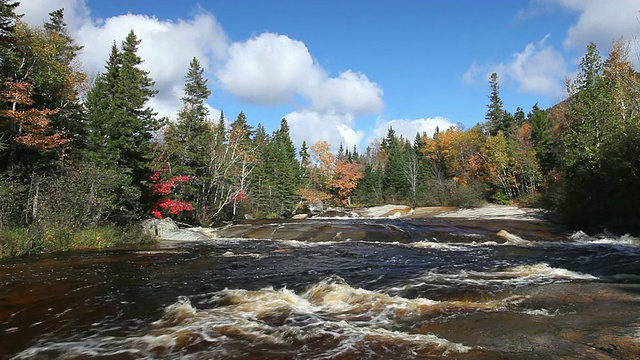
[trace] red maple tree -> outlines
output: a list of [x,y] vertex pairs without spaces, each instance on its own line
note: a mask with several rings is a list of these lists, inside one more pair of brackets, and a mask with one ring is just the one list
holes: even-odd
[[163,219],[163,213],[167,213],[177,215],[184,211],[191,211],[195,209],[190,203],[179,199],[173,199],[169,196],[174,192],[175,188],[189,181],[192,177],[188,176],[179,176],[171,177],[165,180],[161,180],[162,175],[167,172],[168,166],[164,165],[152,174],[150,178],[153,182],[152,189],[152,194],[161,196],[162,198],[158,201],[156,201],[151,204],[150,211],[153,216],[159,219]]

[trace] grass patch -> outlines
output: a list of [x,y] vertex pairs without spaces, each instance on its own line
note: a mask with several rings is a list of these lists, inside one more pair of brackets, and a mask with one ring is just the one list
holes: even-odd
[[146,233],[139,227],[124,228],[112,226],[105,226],[83,229],[70,229],[53,225],[35,226],[13,228],[0,228],[0,259],[5,258],[16,257],[45,252],[66,251],[85,249],[102,249],[122,244],[138,244],[153,243],[157,241],[154,237]]

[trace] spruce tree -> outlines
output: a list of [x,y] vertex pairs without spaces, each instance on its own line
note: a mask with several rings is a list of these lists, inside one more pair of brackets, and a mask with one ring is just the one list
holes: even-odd
[[180,176],[190,176],[190,180],[179,188],[177,195],[182,200],[190,203],[195,206],[194,218],[204,222],[208,221],[205,216],[208,203],[208,196],[207,185],[211,180],[211,174],[207,165],[211,155],[209,150],[214,140],[213,129],[209,117],[209,111],[205,104],[211,93],[207,86],[207,81],[203,76],[203,71],[197,59],[193,58],[185,78],[184,96],[182,98],[183,105],[178,114],[177,121],[167,126],[164,138],[164,147],[171,170],[165,177]]
[[[151,167],[153,156],[152,140],[153,132],[160,128],[161,123],[156,117],[156,113],[146,104],[158,92],[152,88],[154,84],[148,72],[141,69],[142,60],[137,54],[138,46],[140,42],[132,30],[122,43],[122,52],[114,44],[104,73],[99,75],[87,98],[87,121],[90,134],[89,139],[89,155],[97,163],[117,167],[121,172],[130,175],[131,184],[141,195],[148,192],[147,180],[151,174]],[[131,207],[139,205],[132,202]]]
[[0,46],[3,48],[8,48],[14,43],[15,39],[14,34],[16,22],[22,15],[16,15],[15,10],[19,5],[20,3],[16,1],[6,0],[0,0]]
[[[52,126],[56,131],[63,132],[67,138],[73,141],[71,145],[74,150],[80,150],[86,143],[86,128],[84,122],[84,114],[78,90],[86,80],[86,75],[80,69],[78,62],[78,55],[84,46],[77,45],[74,39],[69,35],[67,25],[64,19],[64,10],[60,9],[50,13],[50,20],[44,24],[45,35],[50,44],[50,49],[53,49],[52,63],[47,67],[48,71],[42,75],[41,85],[36,99],[38,106],[45,108],[54,108],[59,110],[52,118]],[[74,156],[80,155],[78,151],[75,151]]]
[[309,151],[306,141],[303,141],[299,153],[300,161],[300,165],[302,169],[306,168],[311,165],[311,163]]
[[385,197],[386,198],[391,201],[397,201],[405,197],[409,186],[404,174],[405,158],[400,140],[396,135],[394,130],[390,127],[387,135],[382,144],[382,149],[385,153],[386,157],[386,165],[384,171],[384,175],[382,184]]
[[197,59],[193,58],[185,79],[184,96],[182,97],[183,105],[178,114],[177,121],[169,125],[165,132],[165,143],[171,165],[175,174],[190,175],[198,175],[198,169],[202,169],[207,160],[207,143],[213,139],[212,129],[209,119],[209,111],[205,104],[211,93],[207,86],[207,80],[203,78],[203,71]]
[[498,74],[494,72],[490,76],[490,84],[491,92],[489,96],[490,103],[487,106],[487,112],[485,117],[490,135],[495,136],[500,131],[506,134],[512,134],[514,126],[513,125],[514,121],[513,116],[503,109],[503,103],[500,97],[499,90],[499,83]]
[[294,145],[290,138],[288,125],[286,119],[283,118],[279,129],[275,131],[271,139],[265,147],[262,153],[262,160],[257,168],[254,176],[258,176],[257,187],[258,187],[256,196],[261,200],[265,213],[281,216],[288,216],[294,211],[298,201],[298,196],[295,194],[298,187],[300,165],[296,158],[296,153]]

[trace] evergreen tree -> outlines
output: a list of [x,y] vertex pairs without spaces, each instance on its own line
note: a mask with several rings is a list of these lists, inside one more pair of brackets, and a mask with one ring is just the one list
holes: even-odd
[[337,159],[340,160],[345,158],[346,154],[345,155],[345,150],[343,144],[341,143],[338,150]]
[[506,134],[512,134],[514,125],[513,127],[514,118],[503,109],[503,103],[500,97],[499,90],[498,73],[492,73],[490,77],[490,83],[491,93],[489,96],[490,102],[487,106],[487,112],[485,117],[490,135],[495,136],[499,131],[503,131]]
[[532,108],[532,110],[527,116],[527,121],[531,126],[531,138],[536,154],[537,160],[541,167],[542,172],[546,174],[559,165],[555,155],[555,149],[557,149],[557,143],[552,133],[553,127],[552,121],[547,112],[540,109],[536,103]]
[[[50,13],[50,20],[44,24],[45,36],[49,39],[50,47],[54,51],[50,58],[52,62],[46,67],[49,71],[42,75],[41,85],[36,100],[40,107],[58,109],[57,113],[52,117],[52,127],[73,141],[70,145],[77,151],[85,145],[87,133],[84,123],[84,115],[79,93],[80,86],[86,81],[86,76],[79,65],[78,54],[84,47],[76,44],[73,38],[69,35],[66,22],[64,20],[64,13],[63,8]],[[80,154],[76,151],[74,155]]]
[[250,147],[251,137],[254,132],[252,127],[247,122],[245,114],[242,112],[240,112],[237,117],[235,121],[230,124],[230,130],[233,138],[234,137],[238,136],[238,140],[243,147]]
[[589,221],[597,222],[606,200],[603,191],[604,186],[601,167],[602,161],[600,149],[603,143],[603,124],[609,115],[610,110],[603,101],[605,96],[602,60],[595,44],[590,43],[580,65],[580,70],[576,79],[568,84],[570,96],[566,115],[568,128],[563,137],[563,144],[566,153],[563,157],[563,166],[566,185],[564,195],[563,211],[567,219],[572,222]]
[[525,123],[526,117],[524,111],[521,107],[517,107],[515,112],[513,115],[514,128],[519,128]]
[[296,153],[295,148],[290,138],[288,125],[286,119],[281,120],[280,128],[274,132],[270,142],[266,145],[262,153],[262,160],[255,171],[255,175],[258,179],[256,195],[258,202],[258,208],[268,214],[274,214],[278,216],[287,216],[291,214],[297,205],[298,199],[296,192],[298,185],[300,165],[296,159]]
[[20,3],[16,1],[6,0],[0,0],[0,46],[3,48],[9,48],[15,42],[14,34],[16,22],[22,15],[16,15],[15,10],[19,5]]
[[381,147],[385,154],[386,158],[386,163],[382,185],[385,196],[389,201],[396,201],[405,197],[408,189],[408,184],[404,172],[405,163],[406,159],[402,150],[402,145],[394,130],[390,127]]
[[300,161],[300,165],[302,169],[304,169],[310,166],[311,164],[310,156],[308,147],[306,141],[303,141],[299,153]]
[[213,131],[209,116],[209,111],[205,104],[211,93],[207,86],[207,80],[203,78],[203,71],[197,59],[193,57],[185,79],[184,95],[182,99],[183,105],[178,114],[177,121],[169,125],[165,131],[165,148],[172,171],[166,176],[190,176],[190,181],[179,188],[179,194],[183,200],[195,205],[194,217],[200,221],[204,220],[208,199],[206,188],[210,178],[207,166],[210,154],[209,149],[213,141]]
[[136,54],[140,42],[132,30],[122,44],[122,51],[118,51],[114,44],[106,67],[107,71],[99,76],[94,87],[89,93],[87,102],[88,120],[92,133],[90,140],[91,149],[101,157],[103,161],[114,162],[119,166],[127,171],[131,171],[137,184],[141,184],[148,174],[149,164],[152,158],[151,139],[154,131],[158,130],[161,124],[155,117],[156,113],[146,104],[158,92],[152,88],[154,83],[149,76],[148,72],[138,68],[143,60]]
[[211,93],[207,86],[207,80],[202,77],[203,70],[195,57],[191,62],[185,81],[184,96],[182,97],[183,105],[178,114],[177,121],[168,126],[165,133],[165,141],[170,157],[171,166],[179,173],[189,174],[201,168],[206,160],[207,142],[211,141],[212,135],[212,129],[209,119],[209,111],[205,104]]
[[359,155],[358,153],[356,144],[354,144],[353,149],[351,153],[350,162],[358,163],[359,161]]
[[[154,84],[147,72],[139,68],[142,60],[137,54],[138,46],[140,42],[132,30],[122,44],[122,51],[118,51],[114,43],[106,68],[106,72],[98,76],[94,85],[87,97],[87,120],[90,133],[89,144],[91,158],[98,163],[114,165],[124,173],[129,174],[133,185],[142,195],[147,190],[146,181],[150,177],[153,155],[152,140],[153,132],[159,129],[161,124],[155,117],[156,113],[146,104],[158,92],[152,88]],[[132,202],[131,207],[140,204]]]
[[380,205],[384,201],[381,183],[384,175],[382,167],[375,167],[372,163],[368,163],[364,166],[363,177],[358,181],[358,185],[354,192],[353,197],[355,203],[374,205]]

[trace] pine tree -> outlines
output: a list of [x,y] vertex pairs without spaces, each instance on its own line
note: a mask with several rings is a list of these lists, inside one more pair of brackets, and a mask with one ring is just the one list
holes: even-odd
[[280,128],[274,132],[270,142],[266,145],[261,155],[262,159],[255,174],[258,178],[257,189],[257,196],[262,200],[259,206],[264,212],[280,216],[288,216],[294,211],[298,203],[298,197],[296,193],[298,186],[300,163],[297,161],[295,148],[290,138],[288,125],[286,119],[281,120]]
[[202,169],[207,160],[207,143],[213,139],[212,129],[209,119],[209,111],[205,104],[211,93],[207,86],[207,80],[203,78],[203,70],[195,57],[191,62],[185,81],[184,96],[182,97],[183,105],[178,114],[177,121],[169,125],[165,132],[165,142],[171,165],[177,174],[192,175],[198,175],[198,169]]
[[[160,128],[161,122],[155,118],[156,113],[146,104],[158,92],[152,88],[154,84],[147,72],[139,68],[143,61],[137,54],[139,41],[132,30],[122,43],[122,52],[114,44],[104,73],[99,75],[87,98],[87,120],[90,133],[89,140],[90,157],[98,163],[117,166],[123,173],[129,174],[133,186],[141,194],[148,194],[147,180],[150,178],[153,155],[152,140],[153,132]],[[141,205],[132,200],[130,204],[132,208]]]
[[491,93],[489,96],[490,102],[487,106],[487,112],[485,117],[490,135],[495,136],[500,131],[504,131],[502,132],[509,135],[513,132],[514,124],[514,118],[503,109],[503,103],[500,97],[499,90],[499,81],[497,73],[492,73],[490,77],[490,82]]
[[22,15],[16,15],[15,10],[19,5],[20,3],[16,1],[6,0],[0,0],[0,46],[3,48],[7,48],[11,46],[15,41],[14,34],[16,22]]
[[207,186],[211,178],[207,165],[209,161],[209,149],[214,140],[213,129],[209,117],[209,111],[205,104],[211,93],[207,86],[207,80],[203,78],[203,71],[197,59],[193,57],[185,79],[184,95],[182,99],[183,105],[178,114],[177,121],[169,125],[165,130],[164,145],[171,171],[167,176],[189,176],[189,181],[182,186],[176,194],[183,200],[195,205],[195,210],[192,216],[199,221],[206,221],[207,206],[209,206]]
[[384,169],[384,175],[382,184],[385,197],[391,201],[396,201],[405,197],[409,186],[404,173],[405,159],[400,140],[396,135],[394,130],[390,127],[386,136],[381,146],[386,158],[386,165]]
[[[45,34],[50,44],[50,48],[55,50],[50,57],[51,63],[45,67],[50,70],[42,75],[42,83],[47,86],[40,86],[39,97],[35,100],[44,108],[57,108],[58,112],[52,117],[52,127],[58,131],[64,133],[72,142],[73,150],[79,150],[86,144],[86,129],[84,123],[84,116],[79,94],[79,89],[86,80],[86,76],[79,65],[78,54],[84,47],[76,44],[73,38],[69,35],[66,22],[64,20],[64,10],[60,9],[50,13],[50,20],[44,24]],[[75,156],[79,155],[76,151]]]

